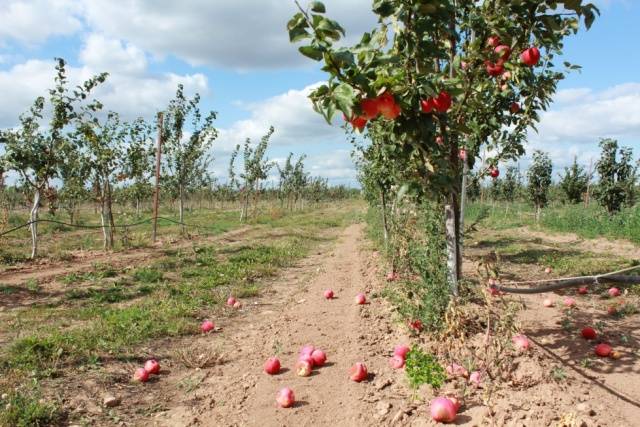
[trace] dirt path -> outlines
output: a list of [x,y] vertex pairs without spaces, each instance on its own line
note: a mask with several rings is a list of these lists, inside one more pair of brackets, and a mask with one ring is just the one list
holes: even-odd
[[[388,319],[392,318],[383,299],[372,298],[370,284],[375,281],[375,268],[359,248],[362,238],[361,225],[354,225],[346,229],[337,245],[328,253],[321,252],[307,259],[298,271],[288,271],[262,300],[266,304],[234,319],[217,338],[227,361],[220,369],[220,374],[206,379],[195,394],[153,421],[158,426],[278,426],[289,425],[312,426],[362,426],[379,425],[392,417],[400,419],[413,410],[404,406],[405,386],[398,384],[403,371],[392,371],[387,364],[387,357],[401,335],[393,331]],[[292,369],[300,348],[309,342],[326,351],[329,362],[310,377],[302,378],[295,375]],[[275,403],[276,392],[283,386],[293,388],[298,402],[293,409],[277,409]],[[366,363],[371,376],[367,382],[355,383],[348,378],[349,366],[358,361]],[[264,361],[277,353],[285,370],[278,376],[268,376],[261,371]],[[354,296],[361,291],[369,293],[370,304],[363,306],[354,304]],[[332,288],[337,296],[334,300],[325,300],[322,295],[326,288]]]

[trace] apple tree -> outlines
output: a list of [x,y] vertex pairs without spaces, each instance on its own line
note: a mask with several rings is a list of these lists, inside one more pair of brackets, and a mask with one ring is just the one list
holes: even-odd
[[210,155],[210,149],[213,142],[218,137],[218,132],[213,123],[217,116],[216,112],[210,111],[204,119],[199,107],[200,99],[199,93],[189,100],[185,95],[183,85],[179,84],[175,98],[170,102],[166,112],[162,131],[165,149],[166,167],[168,171],[169,184],[178,195],[179,205],[179,221],[184,222],[184,204],[186,193],[195,188],[199,188],[208,183],[209,179],[207,170],[213,159]]
[[634,200],[638,166],[633,164],[632,155],[633,153],[631,148],[627,147],[618,148],[618,143],[615,139],[601,139],[600,146],[602,151],[601,157],[596,164],[596,169],[599,175],[599,181],[594,194],[602,206],[606,208],[609,214],[617,213],[624,205],[632,205]]
[[548,155],[540,150],[536,150],[533,154],[532,159],[532,163],[528,170],[527,175],[528,183],[527,188],[531,202],[533,203],[536,210],[536,221],[539,221],[542,208],[546,206],[548,202],[548,194],[552,179],[552,163]]
[[490,151],[489,167],[495,166],[499,161],[513,159],[523,155],[527,132],[539,119],[539,111],[547,108],[559,82],[567,71],[577,67],[565,62],[563,70],[556,65],[565,37],[577,33],[582,19],[589,29],[598,11],[594,5],[580,0],[518,0],[514,1],[436,0],[372,0],[372,9],[378,18],[378,26],[362,35],[353,47],[338,43],[346,33],[341,25],[328,17],[323,3],[313,0],[306,9],[302,8],[287,24],[291,43],[303,42],[299,53],[322,64],[322,70],[327,73],[327,81],[309,94],[315,110],[330,123],[338,111],[357,130],[364,132],[375,126],[383,136],[384,144],[393,147],[393,161],[402,159],[401,163],[413,162],[414,180],[424,197],[439,201],[444,208],[450,286],[452,293],[457,294],[457,281],[461,274],[460,213],[463,167],[459,150],[463,147],[471,169],[481,149]]
[[[51,180],[58,176],[61,157],[64,153],[62,149],[68,142],[68,127],[83,120],[84,114],[77,108],[82,105],[84,111],[97,111],[103,106],[96,101],[87,102],[87,98],[94,88],[105,81],[108,74],[102,73],[90,78],[74,88],[70,90],[65,61],[57,57],[55,83],[54,88],[49,90],[48,103],[45,97],[38,97],[28,111],[20,116],[20,124],[16,129],[0,132],[0,143],[4,145],[4,161],[8,169],[16,171],[24,183],[33,193],[33,203],[30,215],[30,226],[32,241],[31,259],[37,257],[37,237],[38,213],[42,197],[49,186]],[[44,127],[45,113],[48,117],[48,124]]]
[[577,162],[577,158],[575,156],[572,165],[564,168],[564,174],[560,176],[559,187],[563,192],[567,201],[573,204],[581,203],[583,195],[586,191],[591,178],[585,171],[584,167],[580,166]]

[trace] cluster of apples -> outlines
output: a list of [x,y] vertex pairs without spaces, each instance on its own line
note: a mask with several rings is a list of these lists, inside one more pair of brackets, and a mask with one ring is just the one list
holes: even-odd
[[135,371],[133,376],[133,380],[137,382],[147,382],[151,375],[155,375],[159,374],[160,370],[160,364],[155,359],[151,359],[146,361],[144,367],[139,368]]
[[[498,59],[494,61],[487,59],[485,61],[485,67],[488,74],[492,77],[497,77],[507,73],[504,66],[511,56],[512,51],[510,46],[503,44],[497,35],[493,35],[488,38],[486,43],[487,47],[493,49],[494,56]],[[540,57],[540,53],[538,47],[532,46],[523,51],[520,55],[521,62],[527,66],[532,67],[538,64]]]
[[365,98],[360,103],[361,115],[355,115],[350,119],[345,116],[345,121],[349,122],[353,127],[359,131],[363,130],[369,120],[372,120],[381,115],[389,120],[394,120],[402,113],[401,108],[396,101],[392,93],[388,91],[386,91],[375,98]]

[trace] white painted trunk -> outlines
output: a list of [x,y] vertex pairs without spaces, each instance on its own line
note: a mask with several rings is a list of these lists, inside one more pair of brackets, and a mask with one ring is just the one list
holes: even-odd
[[38,243],[37,239],[38,235],[37,232],[39,204],[40,204],[40,193],[39,189],[36,189],[34,195],[33,204],[32,209],[30,213],[30,228],[32,240],[32,244],[31,259],[34,259],[37,255]]
[[451,293],[456,296],[458,295],[458,248],[455,212],[454,206],[448,203],[445,207],[445,224],[447,253],[447,261],[448,277]]

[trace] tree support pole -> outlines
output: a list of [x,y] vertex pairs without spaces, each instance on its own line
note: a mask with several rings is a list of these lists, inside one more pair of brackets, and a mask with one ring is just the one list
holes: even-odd
[[153,206],[153,223],[152,240],[155,244],[157,237],[157,222],[158,218],[159,196],[159,186],[160,178],[161,160],[162,142],[163,120],[163,113],[159,111],[158,116],[158,133],[157,144],[156,161],[155,182],[155,186]]

